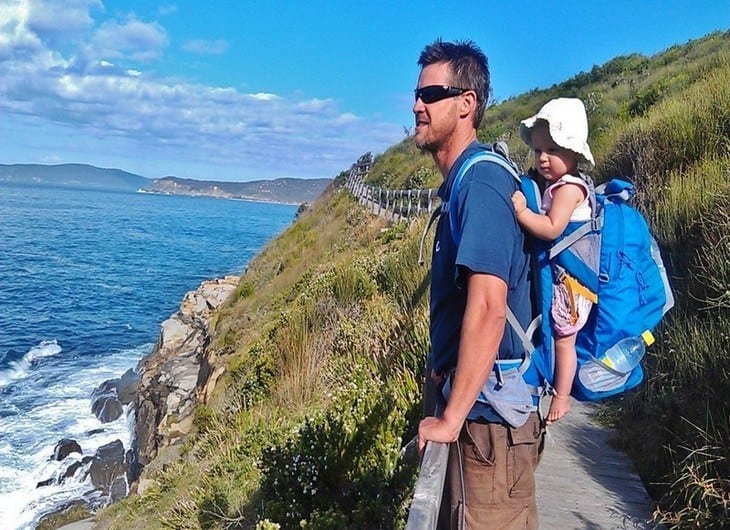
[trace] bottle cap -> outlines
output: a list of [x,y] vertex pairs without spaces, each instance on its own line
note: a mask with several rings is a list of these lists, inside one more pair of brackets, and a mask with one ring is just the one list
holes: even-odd
[[642,338],[646,344],[648,346],[652,345],[655,341],[655,339],[650,330],[645,330],[641,335]]

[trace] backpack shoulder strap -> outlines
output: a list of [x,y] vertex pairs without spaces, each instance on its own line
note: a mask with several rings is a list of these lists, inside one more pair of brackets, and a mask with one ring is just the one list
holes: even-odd
[[598,203],[596,196],[597,193],[602,193],[603,187],[596,188],[591,177],[581,172],[580,176],[588,189],[588,199],[591,210],[591,219],[570,234],[551,246],[549,253],[549,259],[552,259],[569,247],[588,233],[600,231],[603,226],[604,218],[602,209]]
[[492,149],[484,149],[477,152],[469,157],[463,162],[456,175],[452,184],[449,201],[443,201],[440,207],[433,212],[422,234],[419,249],[419,256],[418,261],[419,265],[424,265],[423,250],[426,236],[433,224],[440,215],[445,214],[449,214],[449,224],[452,237],[457,244],[460,239],[460,234],[458,231],[458,226],[453,217],[452,209],[450,206],[451,199],[457,196],[460,183],[464,175],[471,167],[480,162],[494,162],[506,170],[519,182],[521,180],[517,166],[508,158],[508,149],[505,142],[496,142]]
[[452,238],[457,244],[460,240],[460,234],[458,228],[458,223],[455,222],[456,209],[453,204],[457,199],[460,183],[465,174],[476,164],[482,162],[491,162],[496,164],[504,169],[513,176],[518,183],[521,181],[517,167],[508,159],[494,150],[490,150],[485,149],[477,152],[466,159],[462,164],[454,178],[450,192],[449,201],[442,202],[441,213],[449,214],[449,222]]

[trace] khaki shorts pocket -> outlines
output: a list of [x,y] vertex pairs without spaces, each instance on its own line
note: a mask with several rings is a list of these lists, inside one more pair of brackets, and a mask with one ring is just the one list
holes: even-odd
[[463,453],[465,458],[473,460],[487,466],[494,466],[495,460],[494,444],[488,432],[476,432],[472,433],[472,430],[485,431],[484,426],[467,421],[461,433],[460,440],[463,445]]
[[507,465],[508,479],[510,485],[509,494],[510,498],[529,498],[535,495],[535,480],[534,476],[538,461],[542,438],[542,431],[537,415],[533,414],[527,423],[520,428],[509,428],[509,437]]

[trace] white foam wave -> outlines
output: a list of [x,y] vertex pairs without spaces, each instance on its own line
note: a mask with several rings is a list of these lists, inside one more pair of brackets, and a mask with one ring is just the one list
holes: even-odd
[[28,353],[24,357],[31,363],[37,359],[56,355],[63,350],[55,338],[54,340],[43,341],[38,345],[30,349]]
[[[70,438],[78,441],[84,456],[92,456],[100,446],[119,440],[127,450],[131,446],[133,435],[133,412],[125,405],[123,414],[117,421],[102,424],[91,411],[91,391],[104,381],[120,377],[128,368],[134,368],[140,359],[150,352],[154,344],[149,343],[94,358],[94,363],[80,368],[73,362],[60,359],[47,366],[45,384],[17,384],[17,379],[10,379],[15,383],[13,396],[33,405],[18,414],[0,418],[0,498],[0,529],[33,529],[40,516],[66,501],[86,495],[91,488],[88,480],[81,484],[77,478],[67,479],[62,483],[36,488],[37,483],[59,476],[58,464],[50,460],[56,443],[62,438]],[[55,355],[61,350],[56,341],[45,341],[34,348],[33,359]],[[18,363],[27,363],[26,374],[33,374],[32,362],[28,360],[30,352]]]
[[14,382],[28,376],[33,363],[39,359],[54,356],[60,353],[62,350],[56,339],[51,340],[45,340],[36,346],[32,347],[19,361],[10,361],[8,368],[0,371],[0,388],[5,387]]

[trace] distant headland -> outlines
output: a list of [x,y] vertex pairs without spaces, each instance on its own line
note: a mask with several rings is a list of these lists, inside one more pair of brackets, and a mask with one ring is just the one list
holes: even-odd
[[65,164],[53,165],[31,164],[0,164],[0,183],[4,182],[28,185],[46,185],[116,191],[136,191],[154,193],[239,199],[294,204],[310,203],[317,198],[333,180],[324,178],[317,179],[283,178],[242,182],[227,182],[186,179],[170,176],[158,179],[152,179],[117,169],[101,168],[84,164]]

